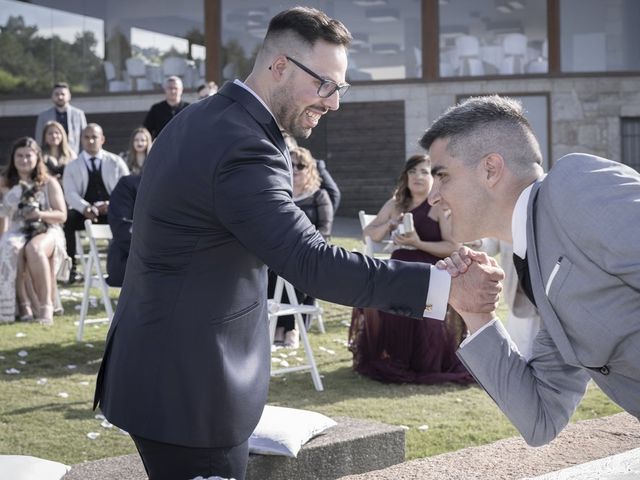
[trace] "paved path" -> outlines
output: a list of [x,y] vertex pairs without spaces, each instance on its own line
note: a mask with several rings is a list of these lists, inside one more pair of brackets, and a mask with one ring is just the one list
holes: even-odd
[[[529,478],[553,472],[542,480],[589,480],[597,478],[611,480],[640,480],[640,461],[617,462],[608,461],[609,466],[613,468],[608,477],[598,477],[594,471],[592,476],[561,476],[564,469],[627,451],[640,448],[640,422],[634,417],[624,412],[613,416],[579,422],[569,425],[551,444],[536,448],[528,447],[521,438],[504,439],[489,445],[479,446],[408,462],[370,473],[343,477],[342,480],[513,480]],[[607,461],[582,467],[604,468]],[[627,465],[636,470],[625,471]],[[636,456],[637,450],[629,456]]]

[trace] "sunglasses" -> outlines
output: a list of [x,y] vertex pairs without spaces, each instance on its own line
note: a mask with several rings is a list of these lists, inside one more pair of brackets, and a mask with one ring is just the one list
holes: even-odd
[[288,56],[285,56],[286,58],[308,74],[320,81],[320,84],[317,91],[318,96],[325,98],[331,97],[337,90],[341,99],[344,96],[351,85],[347,83],[342,84],[338,84],[332,80],[324,78],[319,75],[301,63]]
[[306,169],[307,167],[307,165],[300,163],[293,163],[292,161],[292,164],[293,168],[299,170],[297,171],[302,171]]

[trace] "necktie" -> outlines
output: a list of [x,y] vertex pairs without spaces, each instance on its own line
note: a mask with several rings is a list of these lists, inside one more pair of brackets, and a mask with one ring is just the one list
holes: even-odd
[[535,307],[536,304],[533,293],[526,256],[525,255],[525,259],[521,259],[517,254],[513,254],[513,260],[517,273],[519,280],[520,285],[527,297],[532,303]]
[[91,157],[90,160],[91,164],[91,168],[92,172],[96,172],[96,159],[95,157]]

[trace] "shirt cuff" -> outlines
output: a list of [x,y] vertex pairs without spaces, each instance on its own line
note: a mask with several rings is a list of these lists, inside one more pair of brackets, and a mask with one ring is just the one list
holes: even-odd
[[445,320],[451,283],[451,277],[446,270],[438,270],[433,264],[430,268],[430,276],[428,292],[425,304],[425,308],[423,316],[439,320]]
[[494,317],[493,319],[474,332],[474,333],[463,340],[460,344],[459,348],[461,349],[480,333],[485,329],[492,325],[497,321],[497,317]]

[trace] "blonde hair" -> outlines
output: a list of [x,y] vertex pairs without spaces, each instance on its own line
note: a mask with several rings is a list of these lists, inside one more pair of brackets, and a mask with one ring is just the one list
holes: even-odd
[[142,133],[147,140],[147,145],[145,153],[145,159],[149,154],[152,144],[153,140],[151,135],[149,131],[144,127],[139,127],[134,129],[130,137],[129,146],[127,154],[127,165],[132,173],[136,174],[141,173],[142,167],[137,164],[137,153],[134,147],[134,139],[138,133]]
[[302,191],[311,193],[316,191],[321,186],[321,181],[316,162],[309,150],[303,147],[296,147],[290,151],[292,161],[295,159],[300,163],[306,166],[309,173],[305,175],[305,179]]
[[60,156],[56,157],[59,165],[66,165],[77,156],[75,154],[71,149],[68,142],[68,138],[63,126],[59,122],[51,120],[45,123],[42,135],[41,146],[43,156],[53,156],[50,145],[46,141],[46,136],[49,129],[54,127],[58,129],[62,138],[59,149],[60,149]]

